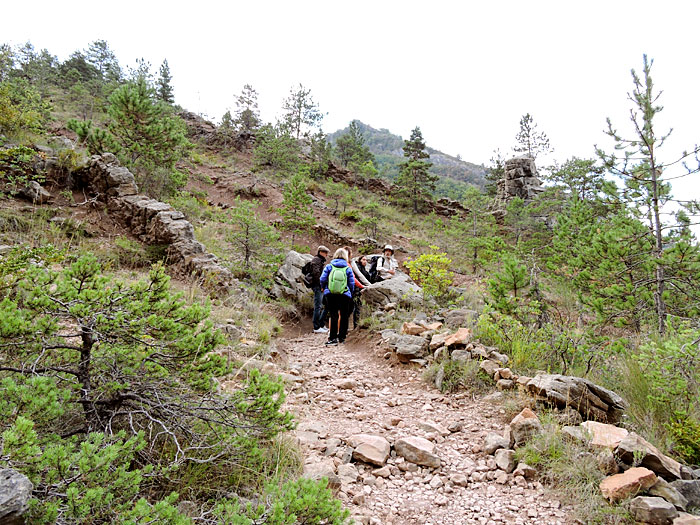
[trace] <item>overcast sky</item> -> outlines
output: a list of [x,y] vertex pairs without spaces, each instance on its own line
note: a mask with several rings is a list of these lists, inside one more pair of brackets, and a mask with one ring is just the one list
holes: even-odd
[[[554,158],[561,161],[573,155],[593,156],[593,144],[606,144],[605,119],[609,115],[620,130],[629,130],[627,93],[632,87],[630,68],[641,69],[643,52],[654,58],[653,79],[664,92],[661,101],[665,108],[658,121],[660,128],[675,128],[664,157],[665,161],[700,141],[698,90],[700,83],[697,26],[700,15],[699,1],[493,1],[486,2],[426,1],[326,1],[166,2],[125,0],[120,3],[32,1],[32,16],[27,15],[27,5],[16,1],[3,6],[2,41],[18,44],[30,39],[37,48],[47,48],[62,59],[96,39],[106,39],[124,66],[143,56],[156,68],[167,57],[173,76],[177,103],[218,121],[245,82],[257,88],[263,119],[273,120],[292,84],[304,83],[327,114],[323,127],[328,133],[346,125],[355,118],[406,137],[417,124],[430,146],[473,162],[487,164],[495,148],[511,149],[521,115],[530,112],[541,130],[547,133],[555,149]],[[679,190],[700,194],[700,179],[687,180]]]

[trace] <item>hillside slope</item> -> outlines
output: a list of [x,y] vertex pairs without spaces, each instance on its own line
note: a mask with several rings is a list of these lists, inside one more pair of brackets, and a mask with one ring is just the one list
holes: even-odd
[[[403,157],[402,148],[404,139],[384,128],[378,129],[364,123],[357,121],[359,127],[371,152],[375,155],[378,167],[383,176],[393,179],[398,173],[398,165]],[[485,183],[486,168],[482,165],[467,162],[433,148],[427,147],[430,156],[430,160],[433,164],[431,172],[443,177],[470,184],[483,188]],[[328,134],[328,139],[333,145],[339,137],[348,131],[348,127]]]

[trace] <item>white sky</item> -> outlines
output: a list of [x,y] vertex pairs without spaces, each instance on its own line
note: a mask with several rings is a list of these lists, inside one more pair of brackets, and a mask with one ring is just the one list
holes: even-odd
[[[106,39],[123,65],[131,65],[141,56],[157,67],[165,57],[170,64],[177,103],[218,121],[245,82],[257,88],[263,118],[272,121],[292,85],[304,83],[327,114],[323,128],[329,132],[345,126],[353,118],[407,137],[414,126],[420,125],[428,145],[473,162],[488,164],[493,149],[510,150],[520,117],[529,111],[556,149],[553,157],[561,162],[572,155],[593,156],[593,143],[606,144],[605,119],[609,115],[618,128],[629,130],[627,93],[632,87],[630,68],[640,70],[643,52],[654,58],[653,81],[664,91],[659,126],[676,128],[666,148],[665,161],[699,142],[700,107],[697,96],[700,77],[697,25],[700,15],[700,2],[692,1],[500,1],[306,1],[187,2],[131,1],[103,3],[83,0],[68,2],[31,1],[33,16],[27,16],[27,5],[16,1],[4,6],[0,41],[16,44],[30,39],[36,48],[47,48],[62,59],[96,39]],[[675,194],[700,198],[700,176],[676,185]]]

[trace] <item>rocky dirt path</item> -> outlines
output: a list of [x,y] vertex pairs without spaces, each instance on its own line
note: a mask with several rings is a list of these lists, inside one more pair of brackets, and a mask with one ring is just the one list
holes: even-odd
[[[563,524],[572,522],[570,508],[564,507],[538,482],[498,470],[493,457],[481,452],[483,437],[490,431],[502,432],[504,415],[501,407],[481,398],[474,399],[470,394],[443,395],[420,379],[422,370],[397,364],[383,358],[386,350],[351,336],[345,345],[326,348],[324,335],[307,334],[278,341],[278,347],[286,357],[297,386],[288,397],[288,409],[296,414],[299,425],[296,431],[305,453],[305,473],[311,477],[329,476],[341,500],[352,512],[357,522],[383,525],[416,524],[428,525],[505,523],[510,524]],[[351,435],[372,434],[382,436],[393,445],[399,439],[411,436],[426,438],[435,444],[435,454],[442,460],[439,468],[420,467],[397,456],[394,449],[383,468],[352,459]]]

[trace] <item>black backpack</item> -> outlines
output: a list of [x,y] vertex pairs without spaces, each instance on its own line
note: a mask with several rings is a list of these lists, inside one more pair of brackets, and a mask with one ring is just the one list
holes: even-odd
[[380,276],[377,269],[379,259],[383,256],[378,255],[371,257],[368,271],[370,278],[370,282],[373,283],[379,282],[383,280]]
[[313,286],[313,275],[312,271],[311,260],[302,267],[302,281],[307,288],[311,289]]

